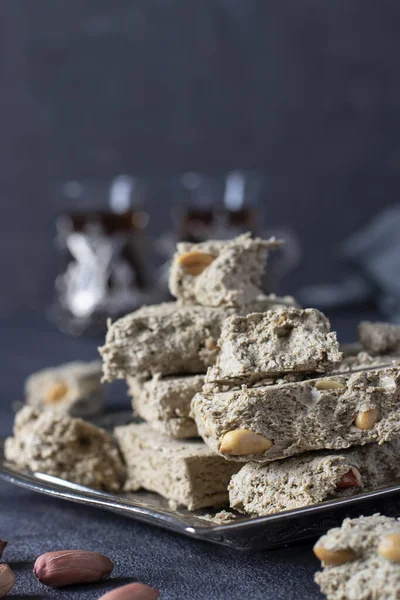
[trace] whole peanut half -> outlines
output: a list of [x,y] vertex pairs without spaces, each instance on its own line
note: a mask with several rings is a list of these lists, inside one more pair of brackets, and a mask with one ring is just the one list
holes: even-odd
[[61,587],[81,583],[87,583],[96,582],[108,576],[112,571],[114,566],[111,560],[99,553],[76,550],[64,550],[66,551],[48,552],[38,557],[35,563],[33,571],[36,578],[45,585],[52,587]]
[[0,598],[4,598],[9,592],[15,584],[15,575],[8,565],[2,564],[0,567]]
[[316,382],[314,386],[317,390],[321,391],[328,390],[340,389],[344,389],[346,388],[346,384],[341,381],[329,379],[321,379]]
[[362,430],[367,430],[372,429],[378,420],[379,416],[379,411],[375,408],[364,411],[360,411],[356,416],[354,423],[356,427]]
[[356,560],[356,556],[355,552],[351,549],[331,550],[325,548],[321,546],[316,545],[313,549],[314,553],[318,559],[326,565],[332,565],[336,566],[341,565],[347,562],[352,562]]
[[177,262],[182,267],[185,272],[190,274],[196,276],[200,274],[214,261],[216,257],[207,253],[196,251],[190,251],[178,257]]
[[219,449],[221,454],[232,455],[246,455],[260,453],[267,451],[273,446],[273,442],[269,439],[264,437],[257,433],[250,430],[242,429],[237,429],[227,432],[222,438]]
[[381,556],[395,563],[400,563],[400,533],[391,533],[383,536],[378,546],[377,552]]
[[63,382],[55,382],[46,390],[45,395],[45,402],[50,403],[57,403],[64,399],[68,392],[69,391],[67,385]]
[[159,592],[155,589],[141,583],[133,583],[115,589],[107,593],[99,598],[99,600],[157,600],[159,597]]
[[1,559],[4,550],[7,545],[7,541],[4,541],[0,539],[0,557]]

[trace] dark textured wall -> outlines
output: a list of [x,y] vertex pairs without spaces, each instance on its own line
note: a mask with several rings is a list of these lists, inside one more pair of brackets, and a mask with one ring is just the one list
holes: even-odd
[[[54,217],[66,204],[55,191],[67,179],[108,179],[119,173],[151,172],[166,173],[189,169],[221,170],[238,167],[259,168],[267,173],[266,210],[268,226],[293,224],[304,245],[304,260],[296,275],[286,282],[290,292],[302,282],[331,279],[339,274],[333,251],[334,244],[364,223],[383,206],[399,199],[400,6],[392,0],[367,2],[310,0],[270,2],[250,0],[205,0],[201,2],[156,0],[123,1],[4,0],[0,5],[0,188],[2,212],[0,223],[0,270],[2,274],[1,312],[41,308],[49,301],[56,262],[52,244]],[[174,198],[162,193],[150,201],[153,234],[160,233]]]

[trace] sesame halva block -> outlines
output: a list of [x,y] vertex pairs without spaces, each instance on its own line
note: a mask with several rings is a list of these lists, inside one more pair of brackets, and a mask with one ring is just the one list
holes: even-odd
[[231,508],[250,515],[262,516],[312,505],[331,499],[340,498],[371,491],[394,482],[400,478],[400,441],[396,439],[381,445],[375,443],[340,451],[311,452],[285,460],[262,464],[258,463],[249,463],[243,466],[239,472],[233,476],[229,485],[229,495]]
[[166,375],[186,373],[202,373],[215,359],[217,351],[216,344],[223,321],[231,314],[232,309],[221,309],[198,307],[180,307],[174,302],[144,307],[118,320],[109,326],[105,344],[100,350],[103,360],[103,372],[105,381],[138,376],[144,377],[159,373]]
[[231,316],[224,322],[218,344],[221,349],[217,357],[216,364],[207,372],[206,383],[227,383],[236,384],[242,382],[249,384],[270,377],[276,377],[291,373],[323,373],[342,358],[335,333],[330,331],[330,322],[320,311],[313,309],[281,308],[262,313],[256,313],[245,316]]
[[109,325],[104,346],[99,349],[103,359],[103,368],[104,380],[111,381],[115,379],[131,377],[145,377],[160,373],[164,375],[195,373],[204,373],[215,361],[218,350],[217,343],[224,320],[232,314],[246,314],[250,312],[268,310],[288,301],[272,295],[268,296],[260,295],[249,305],[240,308],[218,308],[198,306],[180,306],[175,302],[143,307]]
[[315,574],[315,580],[322,592],[330,600],[398,600],[400,592],[400,520],[377,514],[370,516],[344,520],[341,527],[332,529],[318,540],[314,547],[314,552],[321,561],[323,570]]
[[211,392],[197,393],[193,399],[191,413],[197,424],[199,434],[212,449],[230,460],[248,462],[266,462],[289,457],[312,450],[341,449],[373,442],[383,443],[400,435],[400,374],[399,365],[388,368],[350,373],[291,383],[254,387],[215,393]]
[[156,374],[152,379],[146,381],[136,378],[129,378],[127,383],[132,400],[132,405],[135,413],[150,424],[157,431],[175,438],[190,438],[198,436],[196,424],[190,416],[191,401],[194,395],[201,390],[204,382],[204,375],[190,375],[162,377]]
[[157,493],[176,504],[186,506],[190,511],[205,507],[228,504],[228,493],[227,489],[230,478],[238,470],[238,466],[216,455],[203,442],[196,440],[175,440],[157,433],[146,423],[140,423],[115,428],[115,435],[127,467],[128,475],[124,490],[129,491],[136,491],[142,488]]
[[47,409],[77,417],[88,417],[99,413],[104,408],[105,400],[101,379],[102,374],[101,361],[84,362],[74,361],[51,368],[47,368],[34,373],[27,378],[25,385],[25,400],[27,404],[42,409]]
[[169,281],[169,286],[171,294],[184,304],[199,304],[205,306],[243,306],[254,300],[261,291],[261,283],[269,250],[279,247],[283,243],[274,238],[263,240],[259,238],[252,238],[248,232],[232,240],[211,240],[195,244],[184,242],[178,244],[177,251],[173,257]]
[[14,435],[5,441],[5,458],[20,467],[58,477],[79,484],[97,489],[119,491],[125,476],[125,470],[112,437],[105,431],[83,420],[49,411],[40,411],[30,406],[26,406],[17,413],[14,426]]

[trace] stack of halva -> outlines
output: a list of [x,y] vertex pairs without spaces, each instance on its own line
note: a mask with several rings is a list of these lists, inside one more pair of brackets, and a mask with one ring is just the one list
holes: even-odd
[[400,372],[397,360],[400,354],[400,328],[389,324],[363,323],[359,325],[359,342],[342,352],[327,318],[316,309],[300,309],[293,298],[262,294],[261,285],[269,251],[280,245],[276,239],[262,240],[246,234],[230,241],[210,241],[198,244],[179,243],[170,270],[170,290],[176,301],[144,307],[109,325],[105,345],[101,349],[104,380],[126,379],[134,411],[143,421],[115,428],[113,437],[91,424],[67,414],[27,405],[17,416],[13,437],[6,442],[6,457],[17,464],[100,489],[136,491],[142,488],[162,495],[174,506],[182,505],[191,510],[226,505],[248,515],[265,515],[377,488],[400,478]]
[[327,318],[316,309],[300,309],[291,297],[263,296],[260,287],[269,250],[279,244],[276,240],[263,241],[246,235],[229,242],[211,241],[199,244],[179,244],[170,270],[170,289],[177,301],[144,308],[110,325],[105,344],[101,350],[105,380],[125,378],[132,396],[134,412],[146,422],[116,428],[115,435],[127,467],[126,490],[145,489],[158,492],[174,503],[195,509],[229,502],[232,508],[251,515],[263,515],[373,489],[395,480],[399,475],[397,438],[400,433],[399,408],[399,369],[392,361],[397,358],[400,346],[399,328],[391,325],[363,323],[359,328],[360,342],[343,355]]
[[115,428],[115,436],[127,467],[126,491],[134,491],[141,488],[156,492],[167,498],[171,504],[183,505],[192,510],[205,507],[222,505],[228,502],[228,486],[231,476],[239,470],[240,465],[226,459],[198,438],[198,428],[191,414],[191,402],[196,393],[202,391],[207,370],[216,361],[219,351],[217,343],[225,320],[229,317],[264,312],[276,307],[296,305],[292,297],[278,298],[274,295],[266,296],[260,290],[268,252],[280,244],[275,239],[267,240],[253,239],[247,234],[230,241],[211,241],[200,244],[179,244],[171,266],[170,289],[177,301],[143,308],[110,325],[105,344],[101,350],[105,380],[110,381],[116,378],[126,379],[133,401],[134,412],[146,422]]
[[[400,374],[399,366],[391,361],[398,356],[398,344],[388,340],[379,347],[380,356],[370,355],[372,338],[387,332],[398,332],[398,327],[363,323],[359,328],[364,350],[355,355],[342,359],[335,334],[330,331],[329,321],[316,309],[279,308],[263,314],[252,314],[245,317],[230,317],[224,324],[219,342],[221,348],[215,365],[208,370],[203,390],[193,398],[192,410],[200,435],[215,452],[229,460],[247,463],[232,478],[229,486],[230,506],[236,510],[255,515],[264,515],[373,489],[395,480],[400,474],[398,463],[400,424],[399,418]],[[362,371],[354,372],[354,364]]]

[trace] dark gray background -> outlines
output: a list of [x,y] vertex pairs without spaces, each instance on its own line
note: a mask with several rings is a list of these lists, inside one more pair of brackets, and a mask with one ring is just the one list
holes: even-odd
[[[268,176],[264,207],[268,227],[293,226],[304,248],[303,263],[285,284],[288,293],[305,283],[329,281],[340,277],[341,268],[335,257],[335,245],[400,196],[400,81],[400,5],[393,0],[363,1],[280,0],[126,1],[3,0],[0,4],[0,328],[1,395],[0,400],[0,435],[10,432],[12,420],[11,401],[21,397],[24,377],[38,368],[76,358],[89,359],[97,355],[95,341],[67,338],[44,321],[43,312],[51,299],[58,258],[53,248],[54,217],[69,206],[60,191],[65,180],[108,181],[120,173],[148,173],[158,178],[189,169],[220,172],[232,168],[257,168]],[[55,593],[35,583],[30,572],[37,554],[64,546],[103,550],[116,561],[116,578],[110,586],[137,578],[162,589],[164,599],[191,598],[313,600],[321,597],[311,579],[317,566],[309,545],[249,557],[187,540],[116,517],[42,498],[0,483],[0,534],[11,541],[5,556],[19,576],[14,598],[96,598],[102,593],[98,587]],[[151,235],[160,235],[178,199],[160,187],[160,191],[149,200]],[[332,322],[346,342],[354,336],[354,317],[340,316]]]
[[[0,5],[0,192],[2,211],[0,222],[0,270],[4,284],[0,300],[1,312],[41,309],[50,300],[57,264],[52,245],[55,217],[67,204],[59,193],[63,181],[84,179],[108,181],[118,173],[169,173],[192,169],[216,171],[233,168],[257,168],[269,175],[264,204],[268,226],[293,225],[305,247],[302,265],[286,285],[286,291],[293,291],[303,283],[329,280],[340,275],[333,245],[369,220],[382,207],[398,200],[400,163],[399,120],[400,6],[393,0],[365,2],[351,0],[332,2],[313,0],[268,2],[251,0],[205,0],[201,2],[154,0],[121,1],[4,0]],[[171,206],[180,200],[162,190],[149,201],[152,235],[158,235],[169,218]]]

